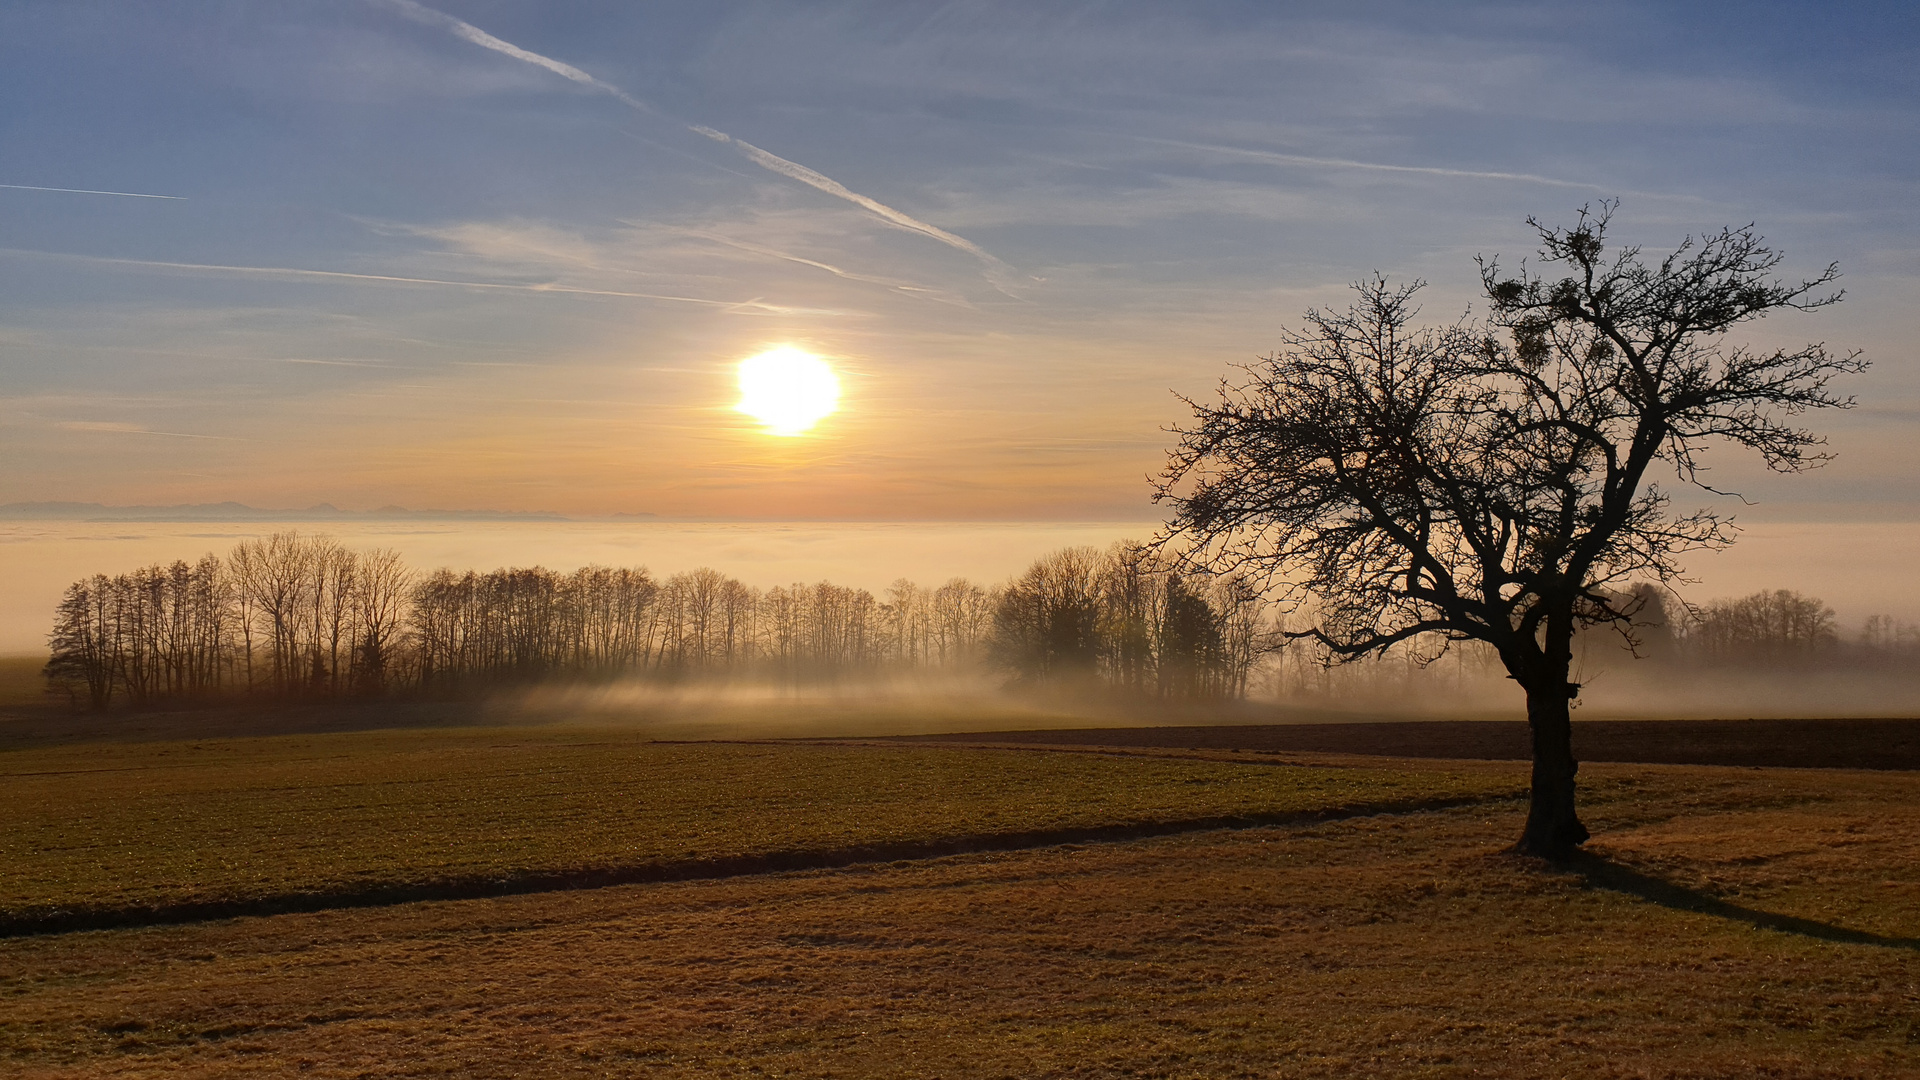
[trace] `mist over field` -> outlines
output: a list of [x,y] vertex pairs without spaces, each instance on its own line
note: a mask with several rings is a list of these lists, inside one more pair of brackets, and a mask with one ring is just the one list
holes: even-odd
[[[1316,723],[1386,719],[1522,719],[1524,698],[1485,647],[1461,643],[1434,660],[1432,643],[1333,668],[1311,642],[1282,642],[1307,614],[1259,601],[1248,610],[1230,682],[1190,685],[1151,654],[1184,646],[1142,642],[1142,661],[1126,661],[1120,640],[1087,646],[1087,671],[1025,664],[1006,640],[1004,590],[1062,552],[1117,552],[1120,539],[1152,535],[1151,525],[898,525],[894,523],[418,523],[296,530],[269,523],[39,523],[6,524],[13,667],[11,700],[30,701],[62,583],[196,559],[298,536],[318,552],[390,552],[397,560],[387,662],[434,666],[437,633],[424,585],[454,585],[470,568],[510,589],[512,567],[543,567],[557,589],[584,567],[630,567],[646,596],[673,625],[631,659],[542,659],[538,672],[515,660],[410,691],[485,703],[495,716],[616,725],[672,736],[871,736],[922,732],[1170,723]],[[1896,589],[1874,588],[1858,576],[1883,570],[1907,544],[1907,526],[1825,528],[1761,527],[1682,594],[1663,594],[1657,628],[1630,652],[1615,629],[1580,635],[1574,668],[1580,718],[1713,719],[1720,717],[1872,717],[1920,712],[1920,639]],[[310,678],[324,678],[323,696],[362,696],[347,608],[357,594],[350,566],[338,583],[312,578],[310,605],[333,605],[331,647],[313,606],[297,651],[298,675],[265,675],[261,624],[243,658],[218,661],[255,693],[313,695]],[[1751,626],[1712,625],[1716,604],[1725,624],[1736,589],[1767,597],[1806,579],[1838,587],[1864,615],[1845,616],[1824,596],[1789,589],[1817,626],[1797,629],[1764,612],[1742,615]],[[115,701],[181,701],[200,693],[131,680]],[[742,628],[710,631],[692,603],[719,603]],[[840,630],[780,630],[782,619],[853,619]],[[460,619],[490,619],[487,605],[519,605],[500,593]],[[942,603],[973,603],[969,613],[934,611]],[[975,599],[939,597],[964,583]],[[1211,602],[1222,633],[1232,612]],[[224,618],[250,620],[245,603]]]
[[1920,1080],[1920,149],[1920,23],[1907,3],[1649,0],[1113,0],[1065,5],[989,0],[221,0],[0,0],[0,1073],[26,1080],[90,1077],[1085,1080],[1192,1077]]

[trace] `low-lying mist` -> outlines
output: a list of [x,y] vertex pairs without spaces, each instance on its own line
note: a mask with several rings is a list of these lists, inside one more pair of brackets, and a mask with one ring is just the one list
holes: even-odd
[[1347,717],[1345,711],[1289,702],[1241,700],[1158,700],[1115,691],[1090,677],[1043,684],[1010,685],[1000,673],[981,670],[966,673],[871,676],[797,683],[756,680],[695,680],[667,683],[646,679],[623,679],[601,684],[543,685],[499,692],[484,699],[496,718],[511,715],[551,722],[636,728],[662,739],[860,738],[930,734],[1186,724],[1321,722]]
[[[1250,725],[1443,720],[1525,720],[1524,699],[1515,683],[1492,673],[1421,672],[1389,659],[1328,672],[1333,690],[1274,694],[1270,679],[1243,699],[1164,700],[1123,693],[1088,677],[1041,684],[1011,684],[998,672],[853,678],[799,684],[749,680],[662,682],[634,678],[599,684],[545,685],[500,692],[485,699],[493,718],[616,727],[663,739],[870,738],[910,735],[1183,725]],[[1920,680],[1898,672],[1849,671],[1673,670],[1629,657],[1587,674],[1573,719],[1761,719],[1920,716]]]
[[[74,582],[56,611],[44,695],[99,712],[129,708],[336,706],[376,712],[378,704],[464,703],[481,715],[640,725],[662,737],[850,736],[1121,725],[1324,722],[1334,720],[1523,718],[1523,696],[1488,646],[1415,637],[1379,655],[1344,663],[1308,636],[1313,610],[1276,604],[1248,579],[1196,572],[1158,549],[1131,542],[1056,550],[1005,583],[895,581],[880,594],[821,581],[760,589],[708,568],[658,578],[642,566],[418,573],[392,550],[353,551],[326,537],[280,533],[219,555]],[[1578,716],[1675,718],[1920,715],[1920,625],[1878,615],[1846,634],[1822,601],[1783,589],[1689,607],[1646,585],[1619,598],[1630,623],[1582,632],[1575,640]]]

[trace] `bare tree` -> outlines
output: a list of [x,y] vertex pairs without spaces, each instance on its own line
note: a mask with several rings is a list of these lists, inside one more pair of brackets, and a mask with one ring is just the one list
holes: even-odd
[[1101,612],[1098,631],[1106,669],[1114,686],[1135,693],[1146,693],[1151,683],[1157,689],[1164,687],[1164,680],[1155,678],[1158,633],[1165,625],[1164,610],[1167,597],[1163,560],[1159,553],[1140,543],[1121,541],[1109,550],[1103,562],[1097,586]]
[[359,554],[356,587],[352,596],[353,611],[352,686],[356,693],[377,695],[386,689],[395,658],[394,654],[405,617],[412,576],[396,550],[375,549]]
[[288,531],[237,545],[230,561],[244,608],[257,620],[270,648],[271,686],[276,693],[288,693],[301,685],[303,674],[301,660],[303,617],[312,600],[314,561],[311,544],[296,532]]
[[1711,511],[1676,512],[1648,472],[1660,465],[1703,487],[1700,453],[1717,440],[1751,448],[1775,471],[1796,472],[1824,461],[1820,438],[1789,421],[1804,409],[1850,407],[1827,389],[1834,378],[1866,367],[1857,354],[1835,355],[1819,344],[1771,351],[1726,344],[1727,330],[1775,310],[1819,308],[1838,300],[1836,267],[1792,285],[1771,277],[1781,260],[1748,226],[1690,239],[1652,265],[1633,246],[1607,253],[1612,202],[1563,229],[1537,228],[1543,261],[1565,271],[1557,281],[1481,262],[1491,323],[1415,329],[1413,292],[1378,279],[1359,284],[1359,301],[1346,312],[1312,312],[1279,354],[1249,369],[1246,383],[1222,385],[1218,404],[1192,404],[1198,423],[1182,429],[1155,497],[1173,506],[1166,539],[1181,538],[1212,566],[1257,573],[1292,599],[1316,598],[1319,618],[1303,631],[1337,658],[1358,658],[1406,642],[1486,641],[1525,691],[1533,743],[1532,804],[1515,851],[1562,856],[1589,837],[1576,812],[1570,706],[1580,687],[1569,679],[1574,632],[1582,625],[1608,624],[1632,634],[1631,581],[1676,581],[1681,553],[1730,543],[1728,522]]
[[[464,694],[531,682],[640,676],[727,679],[768,674],[783,680],[835,679],[880,671],[975,667],[993,647],[1039,674],[1096,676],[1141,693],[1243,693],[1233,660],[1233,618],[1260,620],[1256,598],[1180,580],[1165,555],[1129,541],[1106,553],[1080,548],[1045,557],[1014,589],[1018,618],[1003,610],[1003,593],[955,577],[935,590],[897,579],[883,605],[868,591],[821,582],[762,591],[708,568],[657,581],[644,569],[588,566],[563,575],[537,566],[458,574],[444,569],[417,578],[392,550],[351,551],[329,537],[284,532],[238,545],[226,560],[213,555],[77,582],[56,611],[46,675],[51,689],[100,708],[245,693],[331,697],[401,691]],[[1015,624],[1031,615],[1040,629],[1014,646]],[[1183,664],[1192,671],[1167,681],[1157,664]],[[1168,607],[1169,595],[1185,599],[1178,613]]]
[[990,651],[995,662],[1025,680],[1043,680],[1094,674],[1100,653],[1100,614],[1099,582],[1102,558],[1094,548],[1066,548],[1037,560],[1028,570],[1004,589],[995,611]]
[[1163,601],[1155,636],[1157,640],[1156,689],[1159,697],[1210,697],[1220,693],[1216,678],[1223,666],[1223,645],[1218,621],[1206,598],[1192,588],[1187,579],[1177,573],[1164,576]]
[[935,663],[942,665],[964,664],[976,661],[990,629],[995,600],[993,593],[960,577],[954,577],[931,593],[933,632],[936,642]]
[[61,689],[77,701],[77,688],[85,687],[90,708],[103,711],[111,703],[117,682],[114,653],[116,647],[111,582],[102,574],[71,584],[56,610],[54,628],[49,636],[50,659],[43,672],[51,687]]
[[1875,614],[1864,620],[1859,641],[1864,652],[1872,661],[1909,660],[1920,651],[1920,624],[1883,614]]
[[[346,686],[351,665],[353,615],[359,590],[360,561],[358,555],[329,537],[316,537],[311,542],[314,578],[312,592],[314,607],[312,652],[312,691],[336,694]],[[348,663],[342,664],[343,646],[348,654]]]
[[1818,599],[1784,589],[1762,591],[1742,598],[1715,600],[1697,609],[1684,627],[1688,650],[1697,662],[1758,665],[1807,665],[1836,649],[1840,640],[1834,611]]
[[1229,575],[1214,583],[1211,593],[1212,606],[1217,613],[1224,683],[1221,690],[1228,697],[1241,698],[1246,696],[1251,672],[1273,647],[1274,639],[1267,625],[1267,601],[1262,591],[1241,575]]
[[886,600],[881,607],[881,615],[885,622],[888,658],[901,667],[922,666],[930,652],[931,641],[928,593],[909,579],[899,578],[886,589]]

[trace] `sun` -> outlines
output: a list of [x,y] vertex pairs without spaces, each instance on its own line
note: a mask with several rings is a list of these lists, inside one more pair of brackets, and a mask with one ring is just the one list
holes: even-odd
[[804,433],[837,409],[840,383],[831,366],[821,358],[791,346],[780,346],[739,362],[738,383],[742,396],[735,409],[760,421],[769,435],[796,436]]

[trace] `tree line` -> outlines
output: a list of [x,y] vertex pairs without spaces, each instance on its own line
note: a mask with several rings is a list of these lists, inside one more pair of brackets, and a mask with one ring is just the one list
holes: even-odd
[[1253,669],[1277,644],[1267,597],[1238,575],[1211,577],[1183,573],[1176,558],[1139,543],[1123,542],[1104,552],[1091,548],[1068,548],[1042,558],[998,592],[989,644],[990,659],[1023,682],[1083,679],[1154,697],[1245,697]]
[[[1416,637],[1361,663],[1345,664],[1295,629],[1319,617],[1310,606],[1283,611],[1241,576],[1184,573],[1175,557],[1136,542],[1053,551],[1005,584],[987,588],[958,577],[933,588],[898,579],[880,595],[826,582],[759,589],[709,568],[658,578],[645,568],[590,566],[563,573],[539,567],[417,573],[390,549],[352,550],[327,537],[286,532],[240,544],[229,553],[75,581],[56,609],[46,673],[51,689],[95,708],[240,697],[325,698],[466,694],[545,681],[747,679],[789,683],[905,672],[998,672],[1024,685],[1066,682],[1159,699],[1391,697],[1461,690],[1501,675],[1499,659],[1475,644]],[[1841,635],[1833,610],[1818,599],[1780,588],[1688,608],[1650,585],[1620,596],[1618,606],[1634,611],[1631,648],[1653,671],[1720,667],[1920,669],[1920,625],[1877,614],[1852,638]],[[1587,655],[1630,647],[1614,630],[1583,633]]]
[[[1843,632],[1834,610],[1821,599],[1788,589],[1771,589],[1689,605],[1648,583],[1613,596],[1611,602],[1632,616],[1626,627],[1590,627],[1575,635],[1574,648],[1583,665],[1630,669],[1656,681],[1709,671],[1786,673],[1845,672],[1920,673],[1920,623],[1884,614],[1868,615],[1853,634]],[[1298,638],[1271,652],[1259,667],[1254,694],[1277,699],[1406,698],[1466,692],[1505,681],[1505,668],[1493,650],[1479,642],[1443,642],[1438,635],[1424,635],[1357,662],[1341,662],[1316,642]],[[1283,637],[1320,617],[1309,605],[1278,620],[1274,632]]]
[[1158,697],[1242,696],[1251,671],[1269,645],[1266,604],[1256,592],[1233,580],[1181,574],[1172,561],[1137,543],[1054,552],[1002,587],[983,587],[958,576],[935,588],[900,579],[880,595],[826,582],[760,589],[708,568],[658,578],[644,567],[589,566],[565,573],[538,567],[417,573],[388,549],[352,550],[325,536],[286,532],[237,545],[230,553],[75,581],[56,608],[46,675],[51,688],[95,708],[240,697],[325,698],[458,694],[554,680],[747,678],[789,682],[915,671],[1000,670],[1021,681],[1083,678]]
[[1920,667],[1920,624],[1883,614],[1869,615],[1854,636],[1843,635],[1833,609],[1818,598],[1787,589],[1762,590],[1743,597],[1718,599],[1672,614],[1657,592],[1649,587],[1639,593],[1649,599],[1636,619],[1642,629],[1636,634],[1636,650],[1651,659],[1693,668],[1855,669]]

